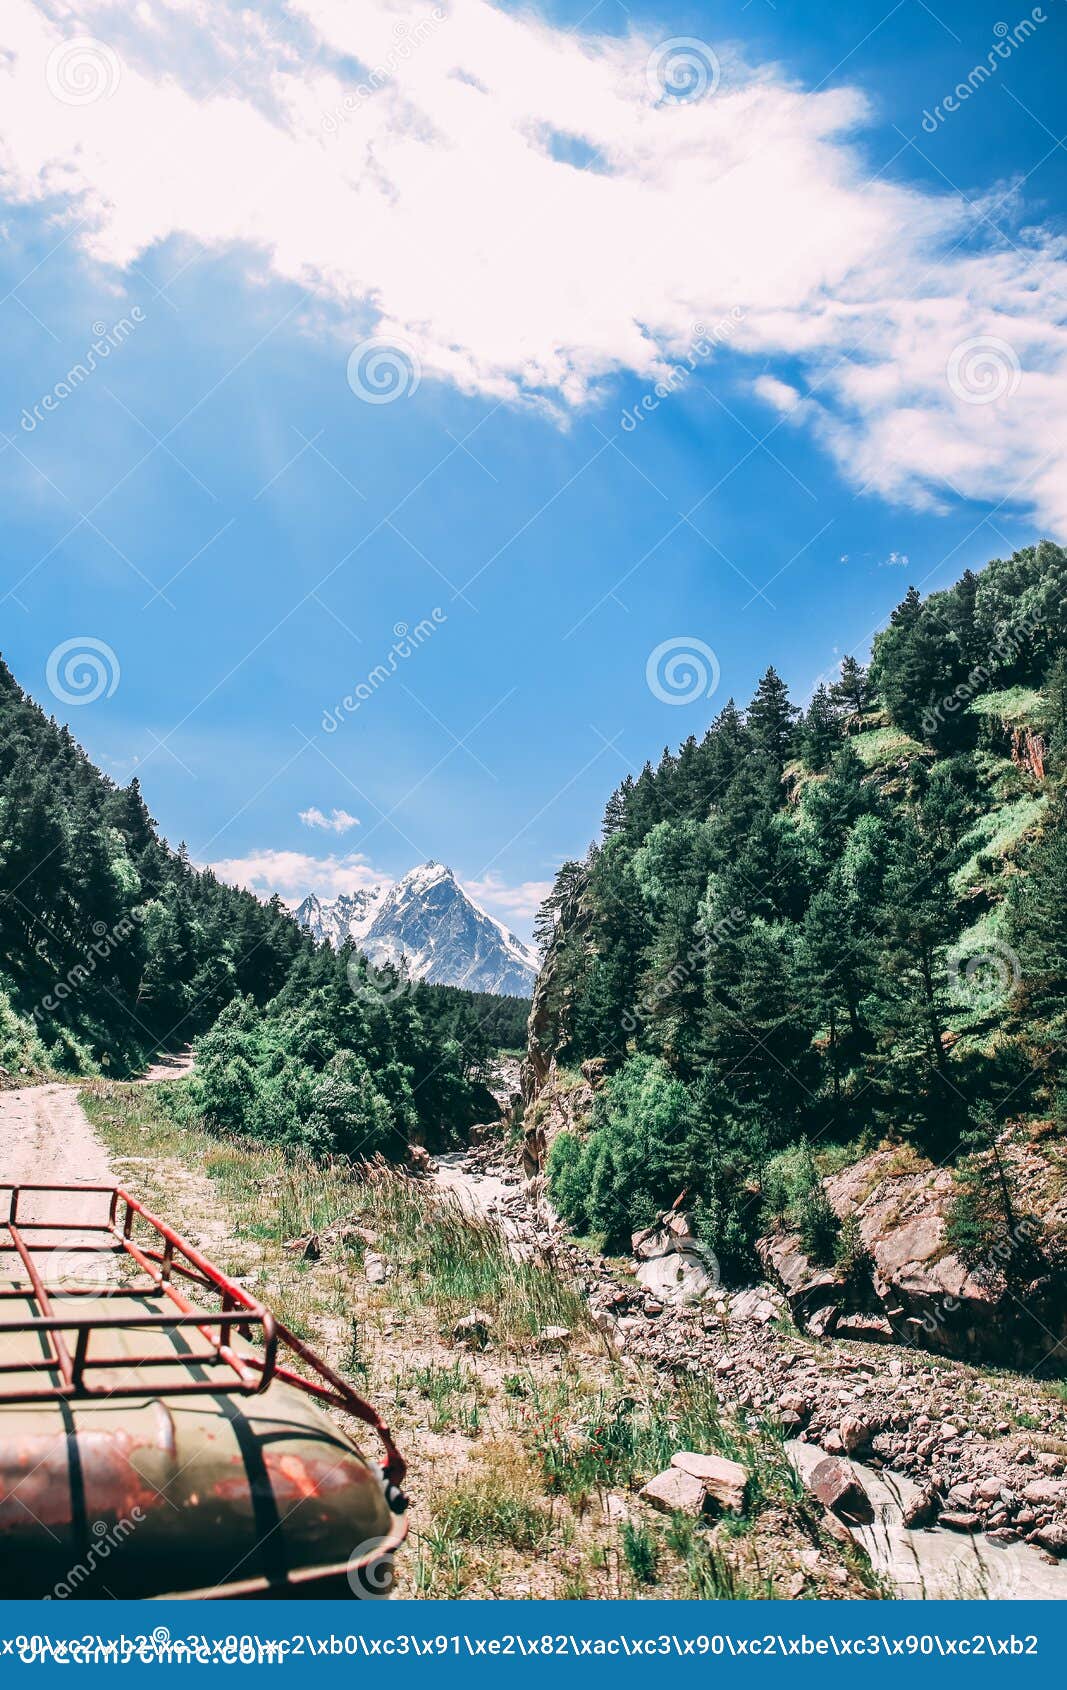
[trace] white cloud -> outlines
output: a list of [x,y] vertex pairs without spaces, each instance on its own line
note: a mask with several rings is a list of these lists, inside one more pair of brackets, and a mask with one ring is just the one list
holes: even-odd
[[795,387],[775,377],[768,375],[760,375],[753,384],[755,394],[785,417],[796,410],[801,401],[801,396]]
[[300,821],[309,828],[325,830],[340,834],[360,825],[360,820],[343,809],[333,808],[328,815],[316,806],[312,806],[298,813]]
[[329,897],[363,888],[387,884],[391,877],[378,873],[360,854],[332,855],[318,857],[300,852],[265,848],[241,857],[218,860],[208,864],[219,879],[266,896],[277,893],[288,901],[296,901],[311,893]]
[[530,922],[544,900],[552,889],[552,881],[531,880],[510,886],[498,875],[491,871],[480,878],[461,882],[470,897],[487,908],[501,920]]
[[[476,392],[568,410],[615,373],[658,378],[691,341],[695,327],[739,314],[731,345],[767,365],[788,362],[789,382],[767,372],[756,389],[779,413],[792,392],[790,424],[812,428],[851,479],[899,502],[936,508],[952,495],[1021,502],[1049,525],[1067,525],[1067,485],[1059,468],[1067,422],[1066,244],[1046,229],[1012,227],[1010,242],[989,229],[1016,206],[896,183],[871,170],[858,144],[866,100],[849,87],[806,93],[776,67],[747,67],[727,44],[713,43],[724,70],[716,92],[694,102],[658,103],[645,75],[654,38],[581,35],[473,0],[292,0],[291,12],[208,9],[201,0],[170,0],[148,20],[117,12],[111,0],[80,0],[76,24],[55,25],[32,0],[5,0],[6,55],[0,63],[0,180],[11,198],[44,206],[100,262],[122,268],[171,235],[210,249],[239,244],[254,268],[308,289],[307,328],[337,334],[339,376],[350,345],[371,329],[412,346],[424,371]],[[105,97],[71,105],[49,93],[49,58],[66,37],[90,32],[108,44],[96,67]]]

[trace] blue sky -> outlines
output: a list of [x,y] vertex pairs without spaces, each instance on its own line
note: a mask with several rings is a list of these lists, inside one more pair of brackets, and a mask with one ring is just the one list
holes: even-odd
[[[730,694],[744,702],[771,661],[802,700],[845,650],[862,650],[912,580],[929,589],[1047,532],[1063,538],[1062,437],[1067,430],[1061,77],[1067,29],[1063,0],[1011,11],[978,4],[800,4],[490,7],[483,0],[263,6],[254,25],[220,4],[208,37],[193,1],[65,7],[10,0],[0,61],[0,303],[3,652],[20,680],[118,781],[136,773],[167,836],[260,890],[336,892],[438,857],[521,934],[558,862],[585,849],[617,780],[705,724]],[[666,674],[672,650],[697,664]]]

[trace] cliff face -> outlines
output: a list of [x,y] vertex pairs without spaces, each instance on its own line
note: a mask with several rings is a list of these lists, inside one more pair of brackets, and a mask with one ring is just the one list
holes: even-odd
[[[949,1246],[945,1226],[955,1187],[950,1170],[882,1148],[822,1183],[837,1219],[853,1224],[858,1246],[852,1273],[814,1263],[797,1235],[780,1229],[759,1240],[756,1248],[766,1273],[784,1289],[797,1322],[814,1333],[897,1341],[961,1358],[1031,1368],[1042,1362],[1067,1359],[1067,1306],[1063,1248],[1067,1233],[1067,1169],[1062,1148],[1004,1142],[1002,1149],[1019,1200],[1017,1227],[980,1267],[968,1267]],[[1047,1267],[1029,1270],[1024,1265],[1040,1232]]]

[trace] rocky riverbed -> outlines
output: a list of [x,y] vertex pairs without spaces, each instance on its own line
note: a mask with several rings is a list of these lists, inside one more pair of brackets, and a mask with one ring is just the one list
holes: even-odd
[[[892,1341],[869,1342],[859,1321],[854,1336],[819,1336],[795,1326],[785,1295],[767,1283],[728,1293],[715,1282],[714,1265],[689,1249],[677,1222],[667,1221],[659,1236],[636,1240],[644,1261],[600,1258],[579,1247],[550,1209],[539,1180],[525,1181],[497,1135],[464,1155],[449,1158],[437,1178],[468,1210],[500,1224],[517,1252],[543,1257],[576,1282],[614,1349],[671,1377],[713,1375],[724,1406],[780,1422],[796,1448],[849,1461],[879,1491],[883,1537],[894,1546],[875,1557],[904,1593],[915,1594],[914,1567],[925,1565],[937,1594],[956,1594],[945,1583],[957,1572],[978,1575],[984,1565],[994,1594],[1067,1595],[1067,1392],[1024,1374],[995,1371]],[[1007,1567],[1019,1590],[1001,1589]],[[935,1563],[951,1567],[945,1577],[933,1577]],[[887,1495],[900,1518],[889,1520]],[[901,1548],[913,1539],[923,1551]],[[861,1525],[849,1525],[863,1543]]]

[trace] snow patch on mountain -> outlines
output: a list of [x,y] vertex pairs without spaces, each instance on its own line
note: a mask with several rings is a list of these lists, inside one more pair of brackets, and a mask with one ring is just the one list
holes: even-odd
[[499,994],[530,995],[538,966],[534,951],[465,893],[449,867],[431,861],[408,872],[400,880],[327,899],[311,894],[296,908],[296,917],[320,942],[328,941],[337,949],[350,939],[376,965],[403,963],[414,977],[434,983]]

